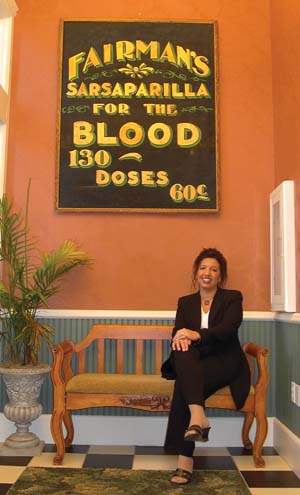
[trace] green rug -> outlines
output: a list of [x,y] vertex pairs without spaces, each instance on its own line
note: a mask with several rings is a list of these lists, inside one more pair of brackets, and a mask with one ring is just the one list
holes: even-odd
[[249,491],[238,471],[228,470],[220,471],[194,471],[193,481],[187,485],[179,487],[174,486],[169,482],[171,471],[159,471],[133,470],[109,468],[84,468],[80,469],[60,468],[27,468],[9,491],[8,495],[91,495],[163,495],[167,494],[208,495],[249,495]]

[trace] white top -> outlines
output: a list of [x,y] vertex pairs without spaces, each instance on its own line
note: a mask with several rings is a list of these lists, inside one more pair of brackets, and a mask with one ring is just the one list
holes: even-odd
[[209,311],[206,313],[201,307],[201,329],[202,329],[208,328],[208,324],[209,312],[211,311]]

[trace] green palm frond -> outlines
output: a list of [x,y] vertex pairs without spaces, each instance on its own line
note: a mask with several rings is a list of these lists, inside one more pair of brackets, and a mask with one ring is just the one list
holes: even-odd
[[46,324],[38,322],[35,318],[37,310],[43,306],[47,306],[49,298],[58,292],[61,288],[60,283],[63,276],[78,266],[90,264],[90,260],[86,252],[78,248],[74,241],[70,240],[65,241],[56,249],[42,255],[38,264],[34,263],[33,258],[36,250],[34,241],[29,237],[28,220],[28,205],[30,184],[29,183],[27,194],[25,217],[19,212],[14,212],[13,203],[9,202],[5,194],[0,200],[0,260],[3,266],[4,276],[0,283],[0,300],[2,328],[0,332],[0,336],[4,341],[4,346],[8,359],[14,362],[37,364],[38,354],[42,341],[50,346],[53,328]]
[[60,246],[57,249],[43,255],[41,261],[41,266],[37,267],[33,277],[36,289],[42,291],[46,299],[48,296],[48,291],[50,291],[51,295],[55,293],[59,290],[59,286],[55,285],[63,276],[65,274],[79,265],[84,265],[89,264],[90,261],[87,255],[84,251],[78,250],[74,242],[70,240],[67,240]]

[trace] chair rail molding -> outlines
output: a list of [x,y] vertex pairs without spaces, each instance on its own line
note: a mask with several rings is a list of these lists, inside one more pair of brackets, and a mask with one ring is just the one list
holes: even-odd
[[[139,310],[91,310],[69,309],[42,309],[37,311],[37,316],[41,318],[67,319],[76,318],[80,319],[91,318],[111,318],[115,319],[119,318],[142,319],[167,319],[165,320],[175,319],[176,311],[172,310],[159,311]],[[272,321],[276,320],[276,312],[250,311],[244,311],[244,320],[265,320]],[[292,315],[288,315],[289,319]]]

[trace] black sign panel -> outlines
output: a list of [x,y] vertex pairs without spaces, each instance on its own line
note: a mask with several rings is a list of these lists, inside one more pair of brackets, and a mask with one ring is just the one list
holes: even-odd
[[58,163],[57,172],[57,208],[63,210],[169,212],[218,212],[218,179],[216,89],[216,26],[214,22],[204,23],[80,21],[64,21],[62,31],[61,89],[59,113]]

